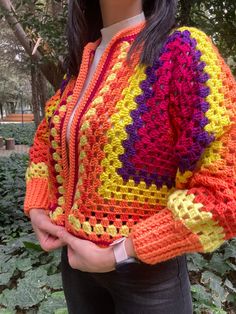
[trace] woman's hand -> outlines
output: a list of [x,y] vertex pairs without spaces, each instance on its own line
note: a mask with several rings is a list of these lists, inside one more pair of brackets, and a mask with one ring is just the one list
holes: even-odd
[[69,233],[65,230],[57,232],[57,236],[62,242],[67,244],[68,248],[68,259],[70,266],[74,269],[78,269],[85,272],[95,272],[102,273],[111,271],[115,269],[115,259],[112,247],[105,248],[101,248],[96,245],[90,241],[78,239]]
[[57,236],[58,231],[63,230],[65,229],[52,223],[50,219],[46,213],[45,210],[41,209],[31,209],[30,211],[30,215],[31,223],[36,235],[42,249],[48,252],[52,251],[61,247],[65,245]]

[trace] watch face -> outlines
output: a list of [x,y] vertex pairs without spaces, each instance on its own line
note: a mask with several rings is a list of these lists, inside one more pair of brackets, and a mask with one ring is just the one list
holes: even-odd
[[138,268],[140,264],[140,263],[141,262],[136,259],[131,257],[123,261],[116,264],[116,271],[119,272],[123,272],[121,273],[128,272],[129,272]]

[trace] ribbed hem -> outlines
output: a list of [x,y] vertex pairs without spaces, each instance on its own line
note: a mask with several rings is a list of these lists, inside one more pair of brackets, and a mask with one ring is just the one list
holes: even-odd
[[42,179],[34,178],[30,180],[29,180],[27,184],[26,185],[26,194],[24,202],[24,211],[27,216],[29,216],[29,211],[34,208],[36,208],[48,210],[49,205],[48,194],[49,194],[48,187],[48,180],[43,178]]
[[132,230],[131,237],[133,241],[135,251],[139,259],[145,263],[150,264],[155,264],[170,259],[188,252],[202,252],[203,250],[201,243],[200,243],[197,235],[193,234],[190,230],[186,228],[180,220],[175,221],[171,212],[167,209],[163,209],[158,213],[134,226]]

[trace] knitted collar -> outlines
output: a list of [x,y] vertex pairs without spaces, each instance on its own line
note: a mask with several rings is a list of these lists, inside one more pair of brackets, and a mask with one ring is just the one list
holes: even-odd
[[[91,101],[96,93],[101,83],[103,77],[107,69],[109,63],[109,59],[119,43],[123,41],[128,41],[132,42],[138,33],[142,30],[145,25],[145,21],[122,30],[115,35],[109,43],[106,48],[99,62],[96,70],[80,102],[77,114],[77,119],[79,122],[81,118],[86,110],[88,105]],[[72,95],[69,102],[66,104],[67,110],[62,129],[62,147],[64,152],[66,152],[67,143],[66,140],[66,131],[70,116],[76,104],[85,81],[88,73],[89,66],[93,59],[94,53],[101,40],[101,38],[95,42],[89,43],[85,47],[82,59],[80,70],[74,86]],[[65,173],[69,174],[69,165],[66,153],[63,159],[63,166],[65,170]],[[75,144],[72,139],[69,144],[69,148],[70,154],[75,155]],[[72,126],[72,132],[73,130],[73,124]],[[69,180],[69,177],[66,179]],[[73,192],[70,194],[73,195]]]
[[[113,49],[115,49],[116,44],[120,41],[125,40],[131,40],[145,27],[146,21],[140,23],[122,30],[117,33],[112,39],[106,47],[91,81],[83,98],[88,98],[88,92],[91,91],[96,83],[101,72],[105,69],[107,61],[108,56]],[[73,92],[72,100],[68,109],[68,116],[70,115],[73,108],[76,104],[81,91],[87,76],[89,67],[93,59],[94,53],[96,49],[99,45],[101,41],[101,38],[96,41],[88,43],[84,49],[81,66],[80,69],[79,74],[77,77]]]

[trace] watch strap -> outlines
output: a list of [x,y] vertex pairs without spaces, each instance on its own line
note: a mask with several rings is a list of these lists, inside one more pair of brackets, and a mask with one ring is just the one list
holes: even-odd
[[115,258],[116,264],[121,263],[123,261],[128,259],[129,258],[126,251],[125,247],[125,243],[126,237],[119,239],[113,242],[111,245],[113,248],[113,250]]

